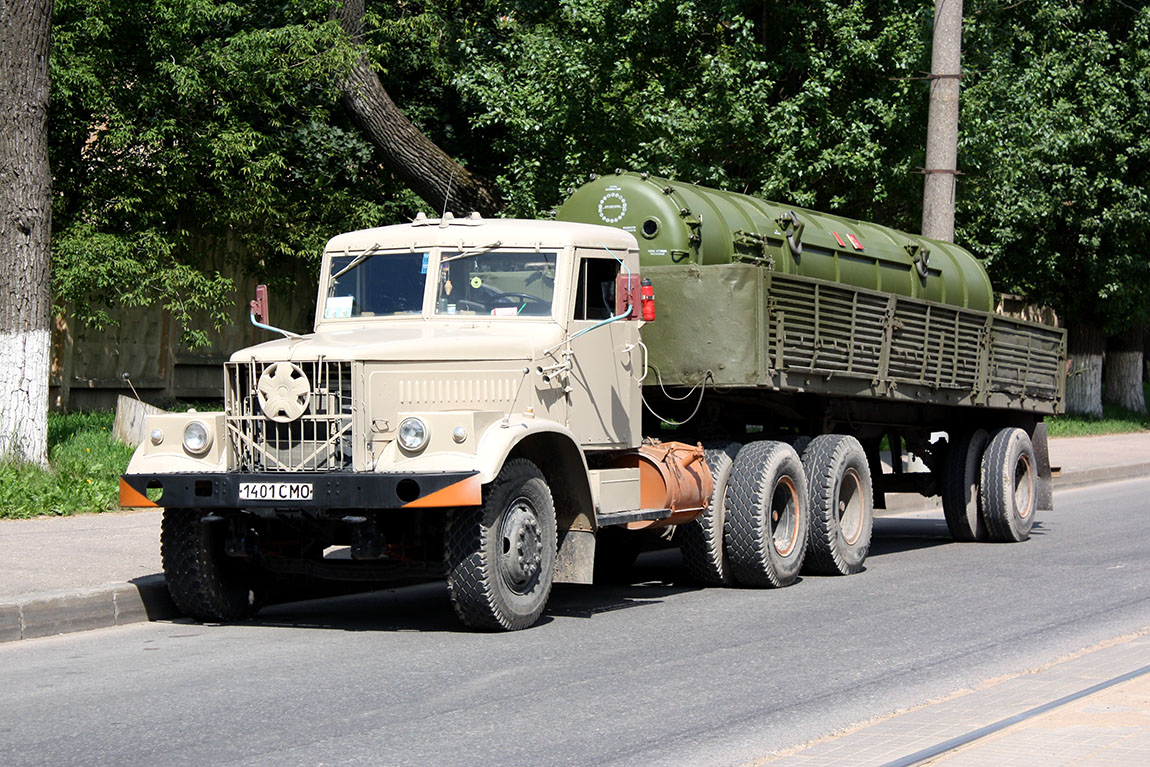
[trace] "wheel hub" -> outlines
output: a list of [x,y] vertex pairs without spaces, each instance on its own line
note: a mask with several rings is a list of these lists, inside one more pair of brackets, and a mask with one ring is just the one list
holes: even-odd
[[542,531],[533,509],[524,500],[519,500],[507,511],[502,528],[501,542],[500,569],[507,583],[513,587],[519,589],[527,585],[538,573],[541,567],[543,548]]

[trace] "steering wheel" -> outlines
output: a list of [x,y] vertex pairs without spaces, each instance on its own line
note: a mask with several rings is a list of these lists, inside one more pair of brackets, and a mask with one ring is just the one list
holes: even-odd
[[503,303],[511,303],[504,300],[509,298],[518,299],[517,304],[524,306],[530,303],[534,303],[548,305],[549,302],[535,295],[527,293],[510,291],[501,293],[494,296],[487,300],[487,307],[492,308],[497,305]]
[[456,302],[459,309],[467,309],[473,311],[487,311],[490,309],[483,302],[466,299],[460,299]]

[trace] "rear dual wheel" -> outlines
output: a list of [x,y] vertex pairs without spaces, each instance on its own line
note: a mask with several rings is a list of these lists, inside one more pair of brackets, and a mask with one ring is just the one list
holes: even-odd
[[676,535],[679,539],[685,567],[692,579],[704,585],[712,586],[729,585],[732,581],[730,568],[724,548],[724,531],[727,515],[725,495],[736,457],[740,449],[740,443],[731,441],[715,443],[705,446],[705,460],[712,477],[714,488],[708,507],[698,518],[677,528]]
[[821,575],[849,575],[861,571],[868,555],[873,525],[873,497],[870,471],[865,451],[857,439],[849,435],[825,434],[814,438],[802,453],[802,465],[808,480],[810,525],[808,535],[808,547],[802,571]]
[[956,541],[984,541],[990,538],[983,517],[980,493],[983,457],[991,437],[983,428],[957,434],[950,445],[945,459],[942,489],[942,500],[945,520],[952,536]]
[[1002,542],[1020,542],[1028,539],[1034,522],[1037,494],[1037,465],[1031,440],[1024,430],[1017,428],[1007,428],[998,432],[990,442],[983,457],[981,467],[981,498],[986,527],[992,540]]
[[724,539],[731,576],[739,585],[759,587],[784,587],[794,582],[800,572],[807,545],[807,485],[801,461],[793,448],[783,442],[761,441],[744,445],[735,457],[725,495],[726,521]]
[[1033,525],[1037,499],[1037,465],[1031,440],[1024,429],[1009,427],[997,431],[992,437],[983,428],[960,434],[955,438],[947,456],[942,495],[944,514],[952,536],[959,541],[1021,542],[1028,539]]

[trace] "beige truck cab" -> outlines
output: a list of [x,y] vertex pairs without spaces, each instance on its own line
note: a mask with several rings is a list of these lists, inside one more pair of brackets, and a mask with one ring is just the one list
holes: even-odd
[[[537,621],[554,581],[590,583],[598,527],[670,518],[672,503],[645,509],[640,490],[640,384],[647,366],[640,333],[638,248],[634,236],[618,229],[573,223],[447,217],[338,235],[325,248],[313,333],[284,337],[236,352],[224,368],[225,411],[154,416],[146,424],[150,436],[134,455],[121,484],[124,506],[163,506],[163,568],[174,600],[187,615],[216,622],[250,616],[276,580],[292,576],[379,581],[399,575],[446,575],[454,608],[465,623],[480,628],[520,629]],[[692,459],[699,489],[711,478],[697,458]],[[350,557],[332,557],[332,547],[346,547]]]

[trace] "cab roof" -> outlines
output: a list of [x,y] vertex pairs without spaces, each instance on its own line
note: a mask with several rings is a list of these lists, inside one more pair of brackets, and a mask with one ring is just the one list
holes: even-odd
[[358,252],[368,249],[417,249],[433,247],[472,248],[488,246],[497,241],[504,248],[552,249],[572,246],[618,250],[637,250],[637,242],[632,234],[613,227],[567,222],[514,219],[485,219],[474,214],[466,218],[455,218],[448,214],[442,219],[419,217],[412,223],[361,230],[338,235],[330,240],[325,249],[329,252]]

